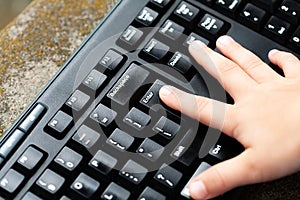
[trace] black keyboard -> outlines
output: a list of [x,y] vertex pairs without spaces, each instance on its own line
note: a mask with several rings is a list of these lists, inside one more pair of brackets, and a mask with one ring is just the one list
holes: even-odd
[[[227,34],[252,51],[269,64],[267,53],[274,48],[288,51],[300,56],[300,4],[298,0],[140,0],[123,0],[118,3],[91,35],[29,107],[1,139],[0,154],[0,199],[21,199],[25,200],[46,199],[116,199],[120,200],[133,199],[146,200],[189,199],[188,182],[195,176],[213,165],[235,156],[242,152],[243,148],[237,141],[178,112],[167,107],[158,97],[158,91],[164,85],[172,85],[185,91],[231,103],[231,99],[217,82],[190,57],[187,48],[192,41],[201,40],[214,50],[217,37]],[[237,194],[235,190],[216,198],[219,199],[234,199]]]

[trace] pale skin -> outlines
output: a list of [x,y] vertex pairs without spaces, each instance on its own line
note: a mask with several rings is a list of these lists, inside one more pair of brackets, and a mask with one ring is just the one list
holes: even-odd
[[[245,151],[233,158],[213,166],[195,178],[189,186],[191,196],[195,199],[209,199],[222,194],[238,186],[269,181],[291,174],[300,170],[300,96],[300,62],[298,58],[289,53],[277,50],[269,51],[269,60],[283,70],[285,77],[280,76],[254,54],[244,48],[228,36],[222,36],[217,41],[216,45],[223,55],[215,52],[199,41],[194,42],[190,45],[189,50],[194,59],[219,81],[224,88],[234,99],[233,105],[223,103],[207,98],[186,93],[170,86],[163,87],[160,91],[160,98],[169,106],[207,125],[218,129],[237,140],[245,147]],[[213,109],[216,106],[223,109],[219,117]],[[188,104],[189,101],[195,101],[197,104]]]

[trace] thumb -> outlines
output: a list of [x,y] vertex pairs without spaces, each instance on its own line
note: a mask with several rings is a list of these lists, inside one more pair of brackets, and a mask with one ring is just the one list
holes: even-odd
[[249,157],[251,152],[248,149],[238,156],[229,160],[222,162],[206,170],[196,177],[194,179],[189,185],[190,194],[193,199],[209,199],[220,195],[236,187],[257,182],[259,182],[261,178],[258,173],[254,170],[255,164]]

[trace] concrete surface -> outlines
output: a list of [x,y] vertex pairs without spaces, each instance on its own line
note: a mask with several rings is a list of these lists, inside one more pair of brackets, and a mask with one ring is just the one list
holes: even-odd
[[0,29],[4,28],[8,23],[20,13],[24,10],[24,8],[33,0],[0,0]]
[[33,1],[27,9],[23,12],[10,24],[0,32],[0,103],[0,136],[4,132],[27,106],[69,56],[81,43],[83,40],[98,23],[111,5],[113,0],[108,1],[102,0],[83,0],[77,1],[67,0],[63,1],[53,0],[40,0],[38,1]]

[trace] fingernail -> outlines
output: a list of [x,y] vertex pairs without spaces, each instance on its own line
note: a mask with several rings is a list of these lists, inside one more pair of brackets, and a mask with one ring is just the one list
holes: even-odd
[[193,196],[194,198],[201,199],[207,199],[208,195],[206,188],[203,182],[201,181],[195,181],[197,182],[192,182],[189,187],[190,192]]
[[194,51],[192,50],[197,51],[198,51],[207,46],[202,42],[198,40],[195,41],[193,41],[189,46],[189,50]]
[[164,86],[160,89],[159,93],[161,97],[167,97],[172,93],[171,89],[172,90],[170,86]]
[[235,41],[229,36],[225,35],[220,37],[219,38],[217,41],[217,43],[221,45],[226,46],[232,43],[233,42]]

